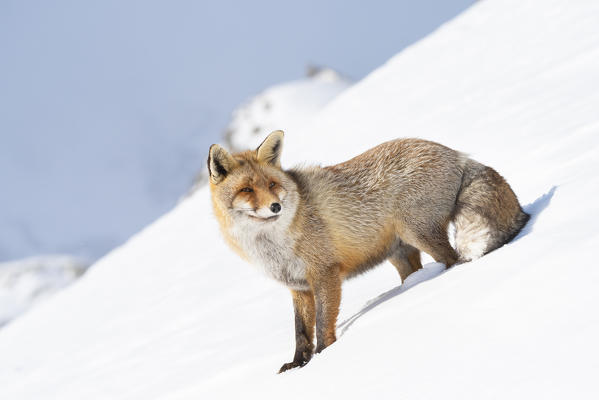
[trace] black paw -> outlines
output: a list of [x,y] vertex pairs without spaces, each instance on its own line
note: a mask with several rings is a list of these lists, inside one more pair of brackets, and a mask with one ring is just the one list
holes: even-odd
[[284,365],[280,368],[278,372],[279,374],[293,368],[302,367],[308,363],[308,361],[306,360],[297,361],[293,361],[288,363],[282,364]]

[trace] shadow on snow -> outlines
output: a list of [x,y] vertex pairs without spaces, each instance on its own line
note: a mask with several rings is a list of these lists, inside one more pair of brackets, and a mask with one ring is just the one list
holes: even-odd
[[528,222],[519,233],[512,241],[512,242],[516,241],[532,232],[537,219],[541,212],[545,210],[548,206],[558,186],[553,186],[549,191],[538,198],[533,202],[523,207],[523,210],[531,216]]

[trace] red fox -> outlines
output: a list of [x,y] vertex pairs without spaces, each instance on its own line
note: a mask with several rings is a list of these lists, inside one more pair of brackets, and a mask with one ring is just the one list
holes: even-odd
[[[259,267],[268,275],[286,285],[291,291],[295,315],[296,348],[293,360],[280,368],[279,373],[308,363],[311,357],[336,341],[336,321],[339,310],[342,282],[388,260],[394,265],[403,281],[411,273],[421,268],[420,251],[449,267],[456,263],[477,258],[503,245],[515,237],[529,219],[507,182],[494,170],[438,143],[417,139],[398,139],[381,144],[350,160],[333,166],[282,170],[280,163],[284,132],[274,131],[254,150],[231,154],[217,144],[210,146],[208,166],[213,207],[226,241],[243,258]],[[447,232],[450,221],[455,225],[455,249],[450,245]]]

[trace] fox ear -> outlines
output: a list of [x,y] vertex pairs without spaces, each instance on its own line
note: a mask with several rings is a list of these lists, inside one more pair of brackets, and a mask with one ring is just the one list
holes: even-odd
[[220,183],[231,171],[237,164],[234,158],[227,151],[217,144],[213,144],[210,148],[207,164],[211,182],[215,184]]
[[256,150],[258,160],[262,162],[266,162],[276,166],[280,168],[280,159],[282,148],[284,133],[280,130],[276,130],[269,134],[269,135]]

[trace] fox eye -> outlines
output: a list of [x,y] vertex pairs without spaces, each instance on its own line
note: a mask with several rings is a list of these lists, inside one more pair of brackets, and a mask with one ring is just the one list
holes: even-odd
[[274,182],[270,182],[269,184],[269,188],[271,189],[277,184]]
[[240,190],[242,192],[253,192],[253,189],[249,187],[245,187]]

